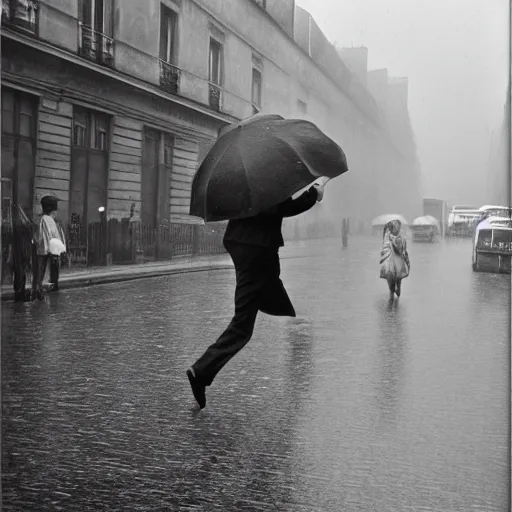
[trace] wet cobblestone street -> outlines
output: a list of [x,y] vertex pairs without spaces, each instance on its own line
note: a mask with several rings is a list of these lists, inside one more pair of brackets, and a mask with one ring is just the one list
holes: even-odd
[[233,312],[234,271],[229,270],[194,273],[62,291],[41,302],[3,305],[2,340],[3,454],[3,509],[20,511],[175,510],[221,511],[502,512],[509,510],[509,452],[510,276],[476,273],[471,271],[471,240],[449,240],[434,244],[410,244],[411,276],[403,282],[402,298],[389,303],[386,281],[379,279],[379,238],[353,237],[347,250],[337,241],[307,242],[285,252],[296,257],[282,259],[282,278],[297,311],[297,318],[258,317],[253,339],[223,370],[207,393],[207,409],[195,411],[185,370],[224,329]]

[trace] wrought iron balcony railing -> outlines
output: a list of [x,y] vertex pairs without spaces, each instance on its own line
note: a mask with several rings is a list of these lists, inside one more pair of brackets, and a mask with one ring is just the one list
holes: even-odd
[[222,89],[219,85],[209,82],[209,106],[215,110],[220,111],[222,107]]
[[160,59],[160,84],[161,88],[167,92],[174,94],[178,94],[181,74],[181,69],[176,66],[169,63]]
[[114,39],[85,25],[79,21],[78,24],[78,50],[80,55],[88,59],[110,67],[114,67],[114,53],[115,43]]
[[8,25],[23,29],[35,34],[37,31],[37,22],[39,6],[39,0],[2,0],[2,24]]

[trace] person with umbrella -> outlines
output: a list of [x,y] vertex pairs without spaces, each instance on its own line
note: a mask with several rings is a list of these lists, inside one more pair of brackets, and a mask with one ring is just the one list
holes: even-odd
[[402,224],[397,218],[386,223],[383,229],[383,238],[380,262],[381,268],[380,273],[380,277],[387,280],[390,293],[390,298],[393,298],[395,293],[399,298],[401,294],[401,285],[402,279],[408,277],[410,270],[410,263],[406,241],[400,234]]
[[[191,213],[209,220],[229,219],[224,238],[224,245],[234,262],[236,279],[234,316],[224,332],[186,372],[196,401],[201,409],[206,405],[206,387],[210,386],[218,373],[251,339],[258,311],[271,315],[296,317],[296,313],[280,278],[279,250],[284,244],[281,228],[284,218],[298,215],[310,209],[323,198],[325,183],[315,183],[297,198],[291,198],[319,177],[321,171],[313,171],[319,162],[325,163],[324,176],[331,178],[348,170],[345,156],[342,150],[310,123],[294,125],[277,116],[264,116],[257,120],[244,123],[222,135],[205,159],[195,176],[192,188]],[[230,191],[228,197],[222,190],[222,185]],[[211,189],[216,187],[216,192],[211,194]],[[222,167],[223,158],[227,165]],[[284,130],[281,121],[287,125]]]

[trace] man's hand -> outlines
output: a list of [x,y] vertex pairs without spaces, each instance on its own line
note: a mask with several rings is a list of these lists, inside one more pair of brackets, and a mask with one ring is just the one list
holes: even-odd
[[324,184],[315,183],[313,186],[317,191],[318,196],[317,198],[317,202],[318,202],[322,201],[324,193]]

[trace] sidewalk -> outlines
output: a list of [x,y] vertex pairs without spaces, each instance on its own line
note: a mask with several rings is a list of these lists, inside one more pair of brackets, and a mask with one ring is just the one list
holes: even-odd
[[[231,269],[233,265],[228,254],[182,257],[171,260],[127,265],[114,265],[107,267],[97,267],[80,269],[63,272],[59,280],[59,289],[73,288],[153,277],[190,272],[196,272],[212,270]],[[2,285],[1,296],[2,301],[13,300],[14,296],[12,285]]]
[[[67,271],[62,272],[59,282],[59,289],[73,288],[153,277],[191,272],[233,269],[233,264],[228,253],[210,255],[178,257],[172,260],[125,265],[114,265],[107,267],[72,268]],[[280,254],[281,259],[301,257],[309,257],[321,254],[325,240],[287,241],[285,247],[281,249]],[[1,285],[1,301],[14,300],[14,295],[12,285]]]

